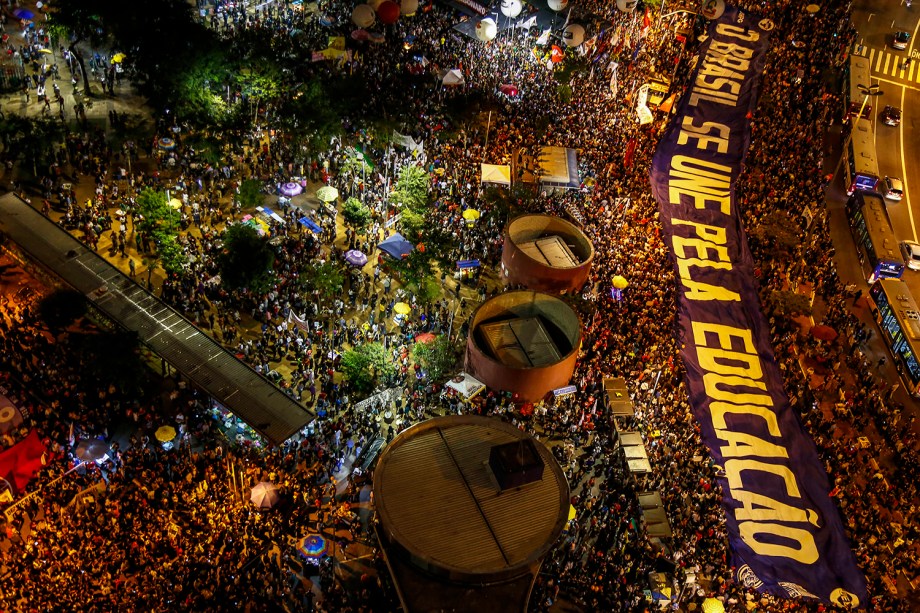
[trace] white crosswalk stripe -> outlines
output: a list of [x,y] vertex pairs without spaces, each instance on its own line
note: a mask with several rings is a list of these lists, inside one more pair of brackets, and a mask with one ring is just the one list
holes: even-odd
[[873,74],[880,74],[913,83],[920,83],[920,69],[915,66],[916,62],[906,63],[908,57],[905,52],[897,52],[886,49],[864,48],[866,56],[872,69]]

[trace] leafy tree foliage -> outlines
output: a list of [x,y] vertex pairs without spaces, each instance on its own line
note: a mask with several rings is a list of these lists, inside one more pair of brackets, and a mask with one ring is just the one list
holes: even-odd
[[439,335],[433,341],[426,343],[416,343],[413,347],[411,354],[414,362],[420,365],[426,373],[430,381],[440,381],[444,376],[455,372],[462,352],[456,343],[452,343],[446,335]]
[[325,262],[311,261],[302,267],[300,278],[302,287],[307,291],[316,291],[324,299],[331,299],[341,294],[344,284],[345,277],[340,265],[332,262]]
[[148,188],[143,190],[136,198],[138,213],[142,216],[142,220],[138,222],[137,229],[141,232],[156,239],[160,236],[175,236],[178,232],[182,214],[169,206],[167,197],[165,192],[159,192]]
[[55,148],[63,138],[64,133],[62,124],[58,121],[48,118],[32,118],[14,114],[9,114],[0,119],[0,139],[4,147],[4,154],[15,159],[20,159],[32,169],[33,175],[37,176],[39,167],[44,167],[52,161]]
[[239,188],[239,199],[242,206],[247,208],[254,207],[260,204],[264,201],[264,196],[262,192],[262,182],[256,179],[246,179],[241,184]]
[[238,223],[230,226],[223,237],[223,248],[218,258],[222,284],[231,289],[248,289],[257,293],[265,292],[275,280],[272,269],[275,259],[275,253],[267,238],[259,235],[256,229],[246,224]]
[[345,223],[352,227],[359,233],[364,231],[370,223],[372,215],[370,209],[362,202],[356,198],[350,198],[345,201],[342,212]]
[[396,373],[396,367],[381,343],[367,343],[358,345],[343,354],[341,360],[340,367],[346,379],[358,393],[370,393],[378,383],[383,382]]

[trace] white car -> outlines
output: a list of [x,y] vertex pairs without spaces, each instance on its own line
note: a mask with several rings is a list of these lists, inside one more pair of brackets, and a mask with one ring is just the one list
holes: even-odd
[[907,240],[899,243],[901,253],[905,260],[907,267],[912,270],[920,270],[920,243]]
[[881,183],[882,191],[885,198],[889,200],[900,201],[903,197],[903,186],[902,182],[899,178],[886,176]]

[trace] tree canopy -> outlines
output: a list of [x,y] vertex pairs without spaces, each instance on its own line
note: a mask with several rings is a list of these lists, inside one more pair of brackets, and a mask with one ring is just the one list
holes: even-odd
[[275,253],[267,237],[260,236],[255,228],[247,224],[238,223],[230,226],[224,234],[223,248],[218,257],[222,284],[229,289],[247,289],[257,293],[266,292],[274,281],[273,267],[275,260]]

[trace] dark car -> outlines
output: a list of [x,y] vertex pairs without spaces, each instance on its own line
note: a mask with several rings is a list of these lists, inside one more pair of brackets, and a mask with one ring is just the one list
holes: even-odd
[[891,44],[894,49],[901,50],[905,50],[908,46],[910,40],[911,34],[906,31],[896,31],[893,36]]
[[889,126],[898,126],[901,122],[901,115],[902,117],[901,109],[890,105],[885,107],[878,117],[885,124]]

